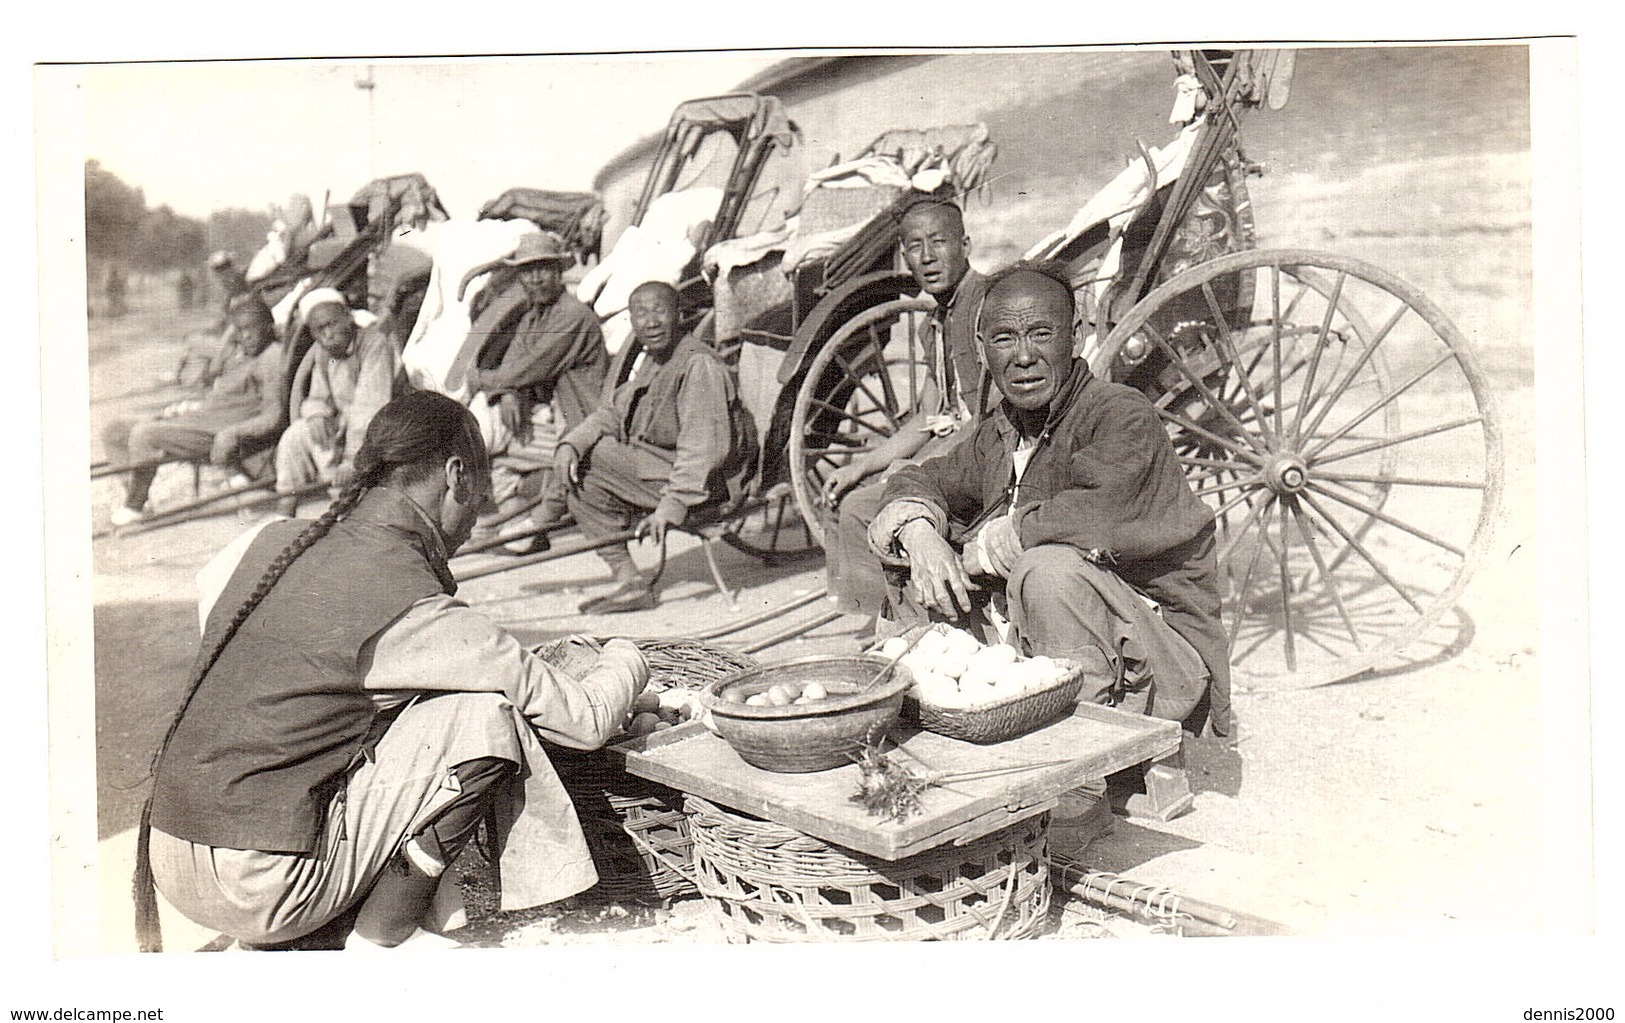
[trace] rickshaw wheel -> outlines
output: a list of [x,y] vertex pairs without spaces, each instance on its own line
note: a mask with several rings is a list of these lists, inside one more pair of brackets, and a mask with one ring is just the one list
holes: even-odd
[[771,566],[792,562],[819,552],[821,548],[799,512],[789,487],[782,482],[762,495],[766,503],[741,517],[721,537],[728,545]]
[[813,538],[822,545],[825,539],[825,519],[832,514],[821,493],[828,474],[896,432],[901,422],[918,410],[925,374],[924,329],[935,304],[924,298],[898,298],[864,310],[842,324],[819,349],[803,379],[795,399],[790,434],[790,470],[795,502]]
[[[1392,274],[1358,260],[1306,250],[1262,250],[1225,256],[1186,271],[1154,290],[1110,333],[1093,362],[1097,373],[1138,386],[1157,405],[1194,492],[1215,510],[1217,557],[1237,688],[1302,689],[1404,664],[1402,649],[1425,638],[1454,605],[1488,546],[1499,511],[1504,472],[1499,414],[1477,357],[1461,332],[1432,301]],[[1225,296],[1248,296],[1227,309]]]

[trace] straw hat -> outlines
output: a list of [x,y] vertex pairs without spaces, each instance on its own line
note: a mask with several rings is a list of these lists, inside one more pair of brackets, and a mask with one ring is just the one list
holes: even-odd
[[569,251],[563,238],[557,233],[545,230],[534,233],[528,233],[522,236],[514,253],[501,261],[508,266],[517,266],[538,262],[558,262],[567,266],[574,265],[575,256]]

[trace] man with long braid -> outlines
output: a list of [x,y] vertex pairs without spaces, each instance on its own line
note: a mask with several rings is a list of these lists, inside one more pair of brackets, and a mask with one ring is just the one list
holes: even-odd
[[355,476],[329,510],[315,522],[275,521],[233,544],[199,575],[206,625],[197,662],[173,722],[155,757],[153,794],[143,815],[136,876],[138,932],[145,950],[159,947],[153,884],[180,913],[252,947],[331,947],[353,926],[346,948],[433,943],[459,916],[459,886],[446,870],[489,809],[497,822],[504,910],[553,902],[591,887],[597,879],[578,820],[539,740],[590,750],[620,731],[648,677],[648,665],[633,643],[610,639],[575,676],[529,653],[514,637],[457,599],[447,560],[466,541],[491,486],[489,462],[473,415],[450,398],[424,391],[392,401],[373,418],[355,460]]

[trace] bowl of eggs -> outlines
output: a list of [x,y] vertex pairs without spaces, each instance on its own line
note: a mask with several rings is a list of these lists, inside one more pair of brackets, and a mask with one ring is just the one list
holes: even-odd
[[1085,680],[1082,664],[1067,659],[1042,656],[1024,657],[1013,647],[1002,642],[985,646],[970,633],[939,623],[918,637],[911,651],[904,636],[888,640],[876,651],[884,658],[902,655],[898,665],[907,669],[914,682],[907,693],[911,718],[917,718],[922,728],[951,737],[981,743],[1002,741],[1051,722],[1071,712]]
[[905,693],[914,682],[907,668],[900,664],[876,680],[890,659],[872,655],[854,656],[810,656],[749,669],[710,683],[701,694],[714,729],[749,765],[778,773],[809,773],[847,765],[868,735],[887,728],[898,719]]

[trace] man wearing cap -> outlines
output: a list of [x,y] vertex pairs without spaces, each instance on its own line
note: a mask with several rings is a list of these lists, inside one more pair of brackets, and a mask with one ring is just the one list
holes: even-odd
[[157,471],[156,462],[163,460],[201,460],[251,474],[263,470],[267,449],[275,442],[284,417],[282,378],[283,348],[278,341],[270,311],[256,295],[244,294],[233,300],[228,316],[234,341],[221,355],[211,388],[200,398],[174,405],[156,419],[141,421],[121,418],[110,423],[104,435],[104,452],[112,463],[138,466],[131,470],[124,503],[111,512],[112,525],[123,526],[140,521]]
[[[554,470],[568,491],[568,506],[587,540],[602,539],[627,530],[660,543],[669,527],[684,525],[694,513],[736,503],[742,497],[755,468],[758,448],[753,419],[740,405],[736,381],[716,351],[693,335],[681,332],[678,292],[663,281],[648,281],[633,290],[628,303],[631,325],[644,353],[631,378],[558,443]],[[579,607],[584,614],[610,613],[646,609],[656,604],[652,584],[640,574],[624,542],[598,549],[618,585],[609,593],[588,600]]]
[[1231,734],[1228,641],[1222,626],[1212,511],[1191,491],[1161,420],[1146,397],[1130,387],[1098,380],[1074,353],[1074,295],[1064,266],[1018,264],[989,278],[976,335],[1002,402],[946,453],[893,473],[868,538],[877,556],[894,560],[890,611],[904,625],[947,619],[1034,653],[1082,661],[1091,684],[1084,696],[1178,722],[1197,733],[1207,718],[1218,736]]
[[[986,286],[986,278],[968,265],[969,240],[960,208],[949,199],[919,192],[904,199],[897,208],[901,256],[918,286],[937,303],[931,318],[924,351],[927,374],[921,388],[919,413],[903,420],[892,437],[831,472],[824,480],[823,496],[830,508],[838,508],[835,527],[838,542],[829,546],[827,566],[829,586],[843,612],[875,615],[885,594],[884,579],[868,549],[867,530],[879,508],[885,473],[908,459],[921,459],[944,449],[961,435],[959,429],[973,419],[985,387],[971,323]],[[862,481],[878,475],[882,477],[853,491]]]
[[290,516],[297,512],[298,491],[320,481],[342,487],[353,474],[353,456],[374,414],[390,400],[400,375],[399,355],[376,317],[364,310],[351,310],[342,294],[333,288],[316,288],[299,300],[297,310],[317,345],[305,358],[312,363],[308,388],[276,449],[276,489],[282,496],[277,511]]
[[[562,237],[550,230],[523,236],[514,254],[500,262],[514,269],[528,305],[510,334],[504,337],[499,324],[488,322],[504,314],[494,303],[478,316],[471,332],[476,336],[496,334],[499,344],[487,345],[467,377],[477,415],[482,403],[498,405],[498,423],[491,449],[493,464],[493,498],[500,516],[511,514],[525,503],[521,493],[529,475],[542,473],[540,492],[546,495],[539,514],[555,519],[564,509],[564,496],[550,476],[557,438],[581,424],[600,403],[610,360],[597,317],[587,306],[565,291],[563,274],[575,261]],[[510,549],[513,554],[546,548],[545,533],[530,545]]]

